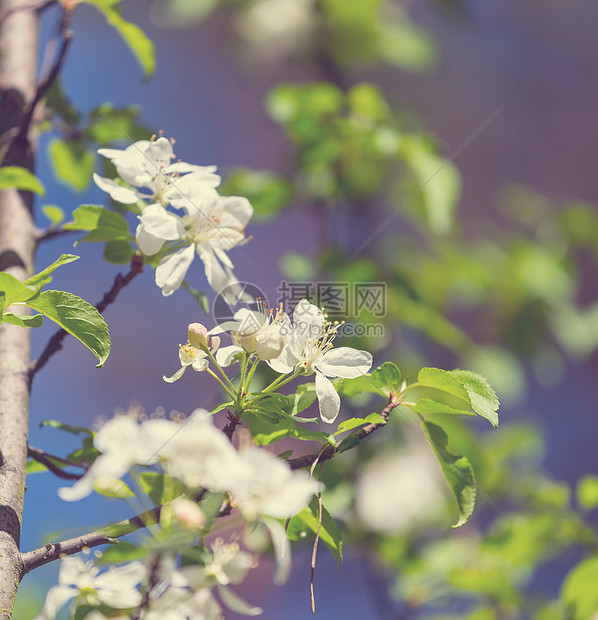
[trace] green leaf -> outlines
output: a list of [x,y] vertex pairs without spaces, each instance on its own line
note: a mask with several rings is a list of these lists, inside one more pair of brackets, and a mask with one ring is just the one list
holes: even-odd
[[399,369],[393,362],[385,362],[373,371],[370,376],[372,382],[379,388],[388,388],[392,393],[396,393],[400,392],[401,386],[401,374]]
[[290,434],[294,438],[305,441],[310,441],[327,442],[334,446],[335,442],[334,438],[331,434],[320,431],[314,431],[303,426],[297,425]]
[[67,230],[81,230],[90,231],[79,242],[89,242],[104,241],[127,240],[131,238],[129,233],[127,221],[121,214],[97,205],[84,205],[77,208],[73,213],[74,220],[64,225],[63,228]]
[[383,417],[378,413],[373,413],[364,418],[352,418],[347,420],[340,423],[337,430],[334,434],[335,436],[340,434],[368,424],[382,424],[386,423]]
[[98,205],[82,205],[73,211],[73,221],[63,225],[66,230],[77,230],[90,231],[99,228],[111,228],[123,232],[128,232],[128,225],[124,217],[120,214],[114,211],[109,210],[102,206]]
[[266,220],[271,218],[292,200],[293,194],[290,184],[271,172],[250,170],[251,169],[238,169],[228,178],[219,191],[224,195],[240,195],[246,197],[254,208],[254,219],[259,220]]
[[351,449],[359,445],[361,440],[355,435],[350,435],[343,440],[339,445],[337,449],[337,453],[341,453]]
[[139,108],[135,107],[129,108],[115,108],[111,103],[105,103],[92,111],[91,116],[91,123],[84,133],[92,140],[102,145],[106,145],[112,142],[126,140],[135,141],[146,139],[151,131],[141,126],[136,122],[139,115]]
[[50,220],[52,227],[58,226],[63,220],[65,216],[63,211],[60,207],[53,205],[45,205],[41,207],[41,210],[44,214]]
[[114,241],[109,241],[105,244],[103,256],[106,261],[115,264],[126,264],[130,262],[134,254],[134,249],[132,245],[129,241],[121,240],[116,240]]
[[441,402],[438,402],[428,398],[424,398],[419,400],[412,408],[417,412],[424,415],[429,414],[443,414],[462,415],[475,416],[474,412],[467,410],[457,410]]
[[24,315],[16,315],[10,312],[7,312],[2,315],[0,320],[10,324],[17,325],[17,326],[33,328],[37,327],[41,327],[43,323],[43,315],[37,314],[32,316]]
[[460,381],[448,371],[430,367],[421,369],[418,375],[418,383],[422,386],[438,389],[462,399],[469,404],[470,402],[469,394]]
[[28,459],[25,470],[26,475],[35,473],[39,473],[47,471],[47,467],[43,464],[33,459]]
[[474,372],[462,370],[453,370],[450,374],[455,377],[463,386],[467,391],[472,408],[481,416],[489,420],[494,427],[498,427],[498,415],[497,410],[499,406],[499,401],[493,389],[484,377]]
[[63,140],[56,138],[49,144],[50,157],[56,176],[67,185],[78,191],[84,191],[89,185],[94,169],[94,157],[92,153],[88,151],[84,143],[80,140]]
[[281,416],[275,420],[269,417],[268,418],[257,412],[250,412],[250,431],[253,439],[257,445],[269,445],[281,439],[290,435],[296,428],[296,423],[291,417]]
[[296,393],[289,395],[288,398],[290,402],[289,406],[285,407],[285,411],[291,415],[294,416],[308,408],[316,400],[315,383],[309,383],[298,386]]
[[476,487],[474,471],[468,459],[463,456],[451,454],[448,450],[448,436],[442,427],[429,422],[423,422],[424,429],[438,459],[449,486],[457,501],[459,512],[459,519],[453,527],[458,527],[466,523],[474,508],[476,493]]
[[578,482],[576,490],[577,501],[580,507],[586,510],[592,510],[598,506],[598,476],[592,475],[586,475]]
[[151,77],[155,69],[155,59],[154,46],[152,42],[139,27],[125,20],[118,9],[114,7],[112,3],[108,3],[101,0],[83,0],[83,1],[96,7],[106,18],[109,24],[115,28],[134,54],[143,69],[146,78]]
[[400,143],[400,155],[412,172],[414,177],[414,182],[410,196],[419,199],[423,204],[426,218],[432,231],[438,234],[445,234],[450,232],[461,189],[460,176],[455,166],[447,159],[436,154],[425,141],[418,137],[404,137]]
[[79,259],[78,256],[70,254],[63,254],[53,263],[38,273],[24,281],[25,285],[34,287],[38,290],[47,284],[52,280],[51,274],[61,266],[75,261]]
[[562,591],[562,600],[566,609],[566,618],[572,620],[589,620],[598,610],[598,588],[595,587],[598,582],[598,556],[594,556],[586,559],[576,566],[567,576]]
[[[290,520],[287,530],[287,534],[291,540],[299,540],[305,537],[305,528],[310,529],[314,534],[318,531],[319,517],[319,507],[318,498],[314,497],[308,507]],[[336,523],[324,506],[322,506],[322,521],[320,529],[320,538],[328,547],[337,561],[337,566],[342,560],[343,543],[340,531]]]
[[386,396],[381,391],[371,380],[369,375],[362,375],[353,379],[346,379],[344,380],[340,389],[342,394],[349,397],[353,397],[363,393],[373,393],[382,396]]
[[3,307],[6,307],[13,303],[18,303],[26,301],[37,294],[37,289],[22,282],[13,276],[5,272],[0,272],[0,292],[3,293]]
[[96,355],[99,361],[97,367],[101,367],[105,362],[110,352],[110,339],[107,326],[102,316],[92,305],[73,294],[62,291],[45,291],[33,300],[28,300],[27,305],[48,317],[69,333],[79,340]]
[[57,420],[50,419],[44,420],[40,423],[40,428],[47,427],[54,428],[65,431],[75,435],[86,434],[93,437],[93,433],[89,428],[70,425]]
[[149,497],[154,505],[159,505],[171,501],[184,493],[185,487],[183,483],[167,475],[156,472],[144,472],[137,474],[136,479],[142,489]]
[[114,544],[105,550],[97,561],[100,564],[115,564],[131,562],[132,561],[142,559],[147,555],[147,550],[131,543],[118,541],[118,542]]
[[25,168],[14,166],[7,166],[0,168],[0,189],[14,187],[20,190],[29,191],[43,195],[45,192],[44,187],[34,174]]

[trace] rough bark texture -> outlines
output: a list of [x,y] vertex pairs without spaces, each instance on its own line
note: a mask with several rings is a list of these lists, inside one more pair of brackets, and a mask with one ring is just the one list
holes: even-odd
[[[29,329],[3,324],[0,327],[0,618],[10,620],[21,571],[21,562],[19,552],[27,447],[27,424],[29,399],[28,370],[30,359]],[[32,101],[35,93],[38,26],[38,17],[35,11],[30,9],[31,0],[0,0],[0,14],[5,15],[0,25],[0,151],[3,166],[21,166],[33,171],[34,158],[33,147],[26,132],[20,131],[27,103]],[[11,189],[0,190],[0,269],[22,280],[32,273],[34,245],[34,224],[32,214],[32,194]]]

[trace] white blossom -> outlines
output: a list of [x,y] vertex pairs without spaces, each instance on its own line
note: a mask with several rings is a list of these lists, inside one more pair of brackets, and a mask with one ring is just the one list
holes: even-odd
[[111,160],[116,168],[119,178],[134,189],[121,185],[113,180],[94,174],[94,179],[98,187],[109,194],[116,201],[125,204],[135,204],[141,199],[146,199],[153,203],[168,204],[171,200],[179,197],[182,191],[189,191],[192,186],[196,192],[201,188],[213,188],[219,186],[220,178],[215,172],[216,166],[198,166],[179,161],[173,163],[174,155],[171,141],[160,136],[157,140],[142,140],[134,143],[123,150],[103,148],[98,150],[99,154]]
[[72,487],[61,487],[58,491],[59,496],[66,501],[75,501],[87,496],[93,491],[94,483],[99,482],[105,488],[110,480],[115,481],[119,479],[129,471],[133,465],[145,465],[155,463],[158,459],[158,454],[165,438],[174,432],[179,424],[166,420],[150,420],[140,425],[132,416],[122,415],[109,420],[96,434],[93,441],[95,448],[101,453],[93,463],[82,478],[77,481]]
[[[172,383],[180,379],[190,365],[194,370],[199,372],[204,371],[209,367],[209,356],[205,349],[193,346],[189,340],[185,345],[180,345],[179,350],[179,359],[182,367],[170,377],[163,376],[163,380],[168,383]],[[220,340],[217,336],[211,339],[211,345],[210,350],[213,355],[218,349],[220,344]]]
[[244,231],[253,213],[253,209],[247,199],[240,197],[221,197],[212,189],[182,200],[180,206],[187,212],[182,216],[166,210],[158,204],[147,206],[139,217],[140,221],[136,234],[138,246],[145,255],[153,255],[160,251],[166,242],[173,242],[177,249],[160,260],[156,270],[156,283],[162,290],[163,295],[168,296],[180,287],[196,253],[202,261],[208,283],[217,293],[221,292],[232,304],[236,299],[233,286],[239,282],[233,273],[233,265],[225,252],[246,242]]
[[235,477],[231,479],[229,490],[234,501],[247,519],[254,520],[262,516],[268,516],[280,519],[290,518],[303,510],[320,487],[319,483],[311,478],[305,470],[293,471],[287,463],[266,450],[251,446],[239,451],[241,466]]
[[372,356],[369,352],[348,347],[332,348],[339,324],[327,322],[323,311],[303,298],[296,306],[293,315],[292,329],[286,335],[286,344],[280,356],[268,362],[274,370],[283,374],[295,371],[299,371],[307,375],[315,374],[315,388],[322,420],[328,423],[334,422],[340,410],[340,397],[328,377],[355,378],[368,372],[372,364]]
[[228,347],[224,347],[217,356],[218,363],[222,366],[229,366],[235,355],[243,350],[251,354],[255,353],[260,359],[267,361],[278,357],[283,351],[285,344],[285,338],[284,334],[289,332],[291,327],[288,317],[282,308],[269,309],[263,304],[259,304],[257,310],[251,310],[247,308],[242,308],[235,313],[233,321],[226,322],[213,330],[214,334],[226,331],[230,331],[235,344]]
[[138,587],[145,575],[145,568],[141,562],[133,562],[121,567],[113,567],[100,573],[99,568],[91,561],[84,561],[80,556],[70,556],[62,559],[59,575],[59,585],[55,586],[49,590],[43,609],[35,620],[52,620],[56,614],[68,601],[75,599],[77,604],[99,605],[104,604],[117,609],[127,609],[136,607],[140,604],[142,596]]

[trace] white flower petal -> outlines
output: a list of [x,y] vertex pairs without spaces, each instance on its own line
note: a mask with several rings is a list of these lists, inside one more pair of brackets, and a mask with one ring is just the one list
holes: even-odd
[[267,364],[276,372],[283,374],[287,374],[292,372],[297,362],[297,358],[293,354],[291,350],[288,346],[285,346],[279,356],[275,359],[267,360]]
[[211,246],[205,243],[197,245],[197,253],[204,264],[205,272],[208,282],[213,289],[218,293],[222,292],[226,302],[233,304],[237,298],[232,290],[222,291],[228,286],[238,282],[238,281],[232,273],[230,269],[223,268],[215,255]]
[[147,256],[151,256],[160,251],[164,243],[164,240],[157,238],[146,231],[141,223],[136,228],[136,238],[137,244],[142,253]]
[[184,232],[184,227],[180,217],[168,211],[158,204],[154,204],[146,207],[139,218],[142,227],[148,234],[162,240],[168,240],[172,241],[181,238]]
[[372,356],[369,352],[348,347],[341,347],[331,349],[322,355],[314,367],[325,375],[329,377],[356,378],[365,374],[370,370],[373,360]]
[[340,397],[336,391],[331,381],[320,372],[316,372],[315,381],[315,387],[316,393],[319,403],[320,416],[325,423],[332,423],[338,415],[340,408]]
[[232,196],[220,198],[224,205],[225,209],[221,219],[221,225],[225,227],[230,227],[241,231],[245,229],[254,212],[253,208],[249,201],[244,197]]
[[234,356],[239,353],[243,352],[243,348],[239,346],[233,345],[228,346],[220,348],[215,354],[216,360],[220,366],[225,367],[229,366],[233,361]]
[[181,368],[170,377],[163,376],[163,380],[168,383],[172,383],[175,382],[182,377],[187,368],[187,366],[182,366]]
[[57,613],[68,601],[75,597],[78,593],[76,589],[60,586],[55,586],[50,589],[47,594],[44,606],[41,612],[34,620],[54,620]]
[[138,193],[128,188],[122,186],[115,182],[114,180],[99,176],[98,174],[94,173],[93,177],[94,181],[99,188],[110,195],[115,201],[124,204],[135,204],[139,199]]
[[274,584],[281,585],[287,581],[290,571],[291,565],[291,546],[284,528],[279,522],[274,519],[264,517],[263,522],[269,530],[273,545],[276,562],[276,571],[274,577]]
[[262,614],[263,610],[259,607],[253,606],[232,591],[227,587],[219,585],[217,588],[219,595],[223,603],[231,610],[237,613],[247,616],[254,616]]
[[161,261],[156,269],[155,279],[157,284],[162,290],[162,294],[167,297],[180,287],[193,260],[194,252],[194,248],[192,244],[187,247],[167,256]]

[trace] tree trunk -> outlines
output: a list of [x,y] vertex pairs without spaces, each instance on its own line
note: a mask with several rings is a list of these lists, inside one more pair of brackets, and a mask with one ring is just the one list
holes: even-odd
[[[19,550],[22,515],[27,447],[29,391],[28,376],[30,357],[30,329],[4,324],[0,324],[0,619],[11,619],[19,581],[21,565]],[[28,105],[35,95],[38,36],[38,16],[30,0],[0,0],[0,137],[1,166],[19,166],[32,170],[34,165],[34,150],[29,131],[21,132],[20,128]],[[21,280],[26,279],[33,271],[33,256],[35,243],[32,193],[8,189],[0,190],[0,268]]]

